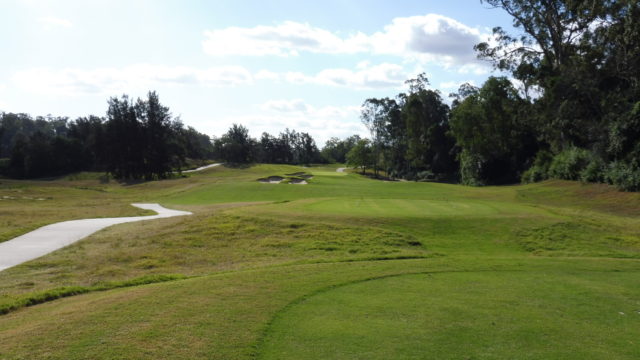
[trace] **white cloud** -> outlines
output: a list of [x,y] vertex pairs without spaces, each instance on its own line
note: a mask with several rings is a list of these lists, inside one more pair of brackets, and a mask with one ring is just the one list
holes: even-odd
[[46,17],[42,17],[38,19],[38,23],[39,22],[44,25],[48,28],[53,27],[59,27],[70,28],[73,26],[72,22],[66,19],[55,17],[50,16]]
[[461,85],[467,83],[471,85],[476,86],[474,81],[472,80],[468,80],[470,81],[453,81],[443,82],[439,84],[439,89],[444,90],[450,90],[457,91]]
[[308,105],[301,99],[295,99],[291,100],[272,100],[265,103],[261,105],[261,109],[268,111],[272,111],[286,113],[290,113],[294,112],[305,113],[310,109]]
[[121,68],[99,68],[90,70],[73,68],[58,70],[43,68],[34,68],[16,73],[13,77],[13,82],[18,86],[29,91],[39,93],[59,93],[68,95],[89,94],[109,94],[127,92],[140,89],[144,90],[157,85],[182,85],[223,86],[235,86],[250,83],[254,80],[250,73],[245,68],[238,66],[215,67],[204,69],[177,66],[173,67],[167,66],[139,64]]
[[260,70],[254,76],[256,80],[269,80],[276,81],[280,79],[280,75],[276,73],[268,70]]
[[[468,64],[479,64],[472,46],[487,39],[490,35],[485,29],[473,28],[446,16],[435,14],[428,14],[423,16],[402,17],[394,19],[380,31],[369,35],[359,32],[343,36],[325,29],[314,27],[308,24],[289,21],[273,26],[258,26],[251,28],[230,27],[222,29],[206,31],[202,47],[206,53],[213,56],[234,55],[260,56],[264,55],[295,56],[302,52],[336,54],[347,54],[364,53],[382,55],[391,55],[422,62],[436,62],[446,67]],[[368,67],[367,62],[361,66]]]
[[491,72],[491,68],[487,66],[489,64],[483,63],[472,63],[468,64],[465,64],[459,67],[457,71],[462,74],[466,74],[485,75]]
[[285,74],[285,79],[289,82],[299,84],[307,83],[365,89],[386,88],[394,88],[401,87],[408,76],[401,65],[386,63],[373,66],[360,63],[356,71],[345,69],[325,69],[312,76],[308,76],[298,72],[290,72]]
[[226,55],[244,55],[257,56],[264,55],[295,56],[301,51],[320,53],[353,53],[366,50],[363,44],[358,44],[359,39],[367,38],[362,34],[358,34],[347,39],[342,39],[328,30],[313,27],[308,24],[287,21],[275,26],[258,26],[251,28],[231,27],[223,29],[205,31],[203,45],[204,52],[212,56]]
[[219,124],[224,128],[236,123],[245,125],[252,131],[252,135],[257,137],[264,131],[276,136],[278,131],[283,131],[287,128],[310,133],[317,142],[317,146],[322,146],[326,140],[334,136],[343,138],[351,135],[358,134],[365,137],[368,133],[366,129],[359,120],[360,106],[330,106],[316,107],[306,103],[301,99],[294,99],[290,100],[271,100],[259,106],[262,111],[260,114],[248,115],[223,119]]

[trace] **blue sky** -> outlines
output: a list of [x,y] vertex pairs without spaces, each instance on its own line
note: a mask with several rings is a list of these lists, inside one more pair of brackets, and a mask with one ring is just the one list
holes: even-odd
[[219,136],[233,123],[244,124],[256,138],[264,131],[276,134],[287,127],[311,133],[321,146],[330,136],[343,137],[366,132],[359,119],[359,107],[366,98],[392,96],[404,90],[403,81],[425,71],[433,88],[441,91],[445,97],[463,82],[481,83],[492,73],[489,64],[476,60],[472,48],[475,43],[487,40],[493,27],[498,25],[511,30],[511,19],[502,11],[488,8],[478,0],[366,1],[296,1],[96,0],[70,1],[26,0],[16,1],[0,0],[0,110],[41,115],[47,114],[74,117],[92,114],[104,116],[107,98],[125,93],[135,97],[144,96],[148,90],[157,90],[163,103],[185,123],[207,134]]

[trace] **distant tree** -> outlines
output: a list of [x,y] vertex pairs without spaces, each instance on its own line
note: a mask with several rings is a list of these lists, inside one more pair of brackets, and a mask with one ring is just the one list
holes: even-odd
[[176,131],[183,127],[172,124],[172,117],[168,107],[161,105],[157,93],[153,92],[149,92],[146,100],[138,99],[134,107],[136,116],[142,131],[140,141],[143,148],[143,175],[146,180],[150,180],[155,177],[160,178],[166,178],[172,173],[172,169],[180,165],[184,161],[183,157],[182,150],[175,141]]
[[369,98],[363,104],[361,110],[361,121],[370,132],[372,140],[372,153],[374,176],[378,176],[378,165],[380,161],[381,147],[385,124],[385,117],[387,112],[384,106],[384,102],[374,98]]
[[105,155],[106,169],[117,178],[130,179],[143,179],[147,180],[167,178],[171,175],[174,168],[179,168],[184,164],[185,150],[184,141],[181,141],[182,125],[180,121],[172,118],[168,108],[160,104],[158,96],[155,92],[149,92],[146,100],[139,99],[134,103],[128,96],[124,95],[119,99],[114,97],[110,99],[105,126],[105,141],[107,148]]
[[321,155],[324,161],[331,163],[346,163],[346,156],[349,151],[353,148],[360,139],[360,135],[353,135],[343,140],[336,137],[333,137],[326,141],[324,146],[321,151]]
[[248,129],[242,125],[234,124],[227,132],[214,142],[214,146],[221,159],[229,163],[242,164],[249,163],[255,160],[257,142],[249,136]]
[[374,162],[374,156],[372,147],[371,142],[367,139],[360,139],[356,144],[349,152],[347,155],[347,164],[352,167],[362,169],[362,174],[365,174],[367,167],[371,167]]
[[141,123],[138,119],[133,102],[127,95],[123,95],[120,99],[113,97],[108,101],[107,120],[105,126],[107,151],[106,152],[106,169],[117,178],[126,179],[140,179],[144,177],[146,168],[144,157],[144,151],[146,144],[146,140],[143,134],[143,128]]

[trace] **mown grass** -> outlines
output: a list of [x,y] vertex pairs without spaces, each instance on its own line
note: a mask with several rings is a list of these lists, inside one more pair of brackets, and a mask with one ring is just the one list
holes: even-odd
[[640,315],[637,300],[640,296],[638,272],[614,273],[605,272],[573,273],[556,272],[552,269],[541,273],[520,271],[452,272],[397,276],[355,283],[323,292],[294,305],[278,316],[271,326],[260,350],[261,358],[268,359],[419,359],[636,359],[640,354],[640,347],[637,343],[637,332]]
[[[640,347],[630,334],[640,332],[640,315],[630,310],[640,307],[637,278],[640,249],[640,220],[634,215],[640,208],[636,194],[620,193],[610,188],[567,182],[552,182],[522,186],[473,188],[443,184],[377,181],[347,173],[335,173],[337,166],[305,168],[275,165],[262,165],[239,169],[218,167],[180,179],[129,185],[102,183],[89,175],[46,182],[0,183],[0,193],[16,189],[51,197],[49,208],[43,200],[28,208],[33,217],[30,221],[6,212],[15,233],[27,232],[41,215],[44,222],[66,220],[82,213],[72,208],[96,204],[87,214],[129,215],[128,203],[148,201],[195,212],[193,216],[119,225],[34,261],[0,272],[0,306],[22,305],[74,294],[74,288],[83,294],[0,315],[0,358],[184,358],[434,358],[523,359],[576,358],[634,358]],[[304,171],[315,175],[309,185],[259,184],[256,178]],[[189,279],[134,287],[138,279],[151,279],[174,273]],[[22,208],[16,203],[0,202],[0,210]],[[104,284],[130,284],[125,288],[104,288]]]

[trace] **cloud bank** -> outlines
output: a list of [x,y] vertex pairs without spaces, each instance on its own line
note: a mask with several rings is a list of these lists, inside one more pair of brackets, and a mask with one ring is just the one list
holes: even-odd
[[254,56],[274,55],[279,56],[296,56],[302,52],[332,54],[347,54],[366,53],[380,55],[391,55],[426,62],[438,62],[446,66],[464,65],[477,62],[472,46],[489,38],[489,33],[466,25],[446,16],[435,14],[428,14],[423,16],[402,17],[394,19],[380,31],[369,35],[359,32],[345,36],[304,23],[289,21],[273,26],[258,26],[250,28],[233,27],[205,31],[203,45],[204,52],[213,56],[235,55]]
[[239,66],[227,66],[202,69],[180,66],[168,66],[139,64],[121,68],[108,68],[84,69],[70,68],[59,70],[55,70],[47,68],[34,68],[18,72],[13,77],[13,82],[18,86],[26,90],[37,93],[55,93],[67,95],[92,94],[109,94],[127,92],[138,89],[145,89],[152,88],[156,85],[198,85],[210,87],[235,86],[251,83],[253,78],[249,71]]
[[38,19],[38,23],[39,22],[47,27],[59,27],[70,28],[74,25],[73,24],[72,22],[66,19],[55,17],[50,16],[46,17],[42,17]]

